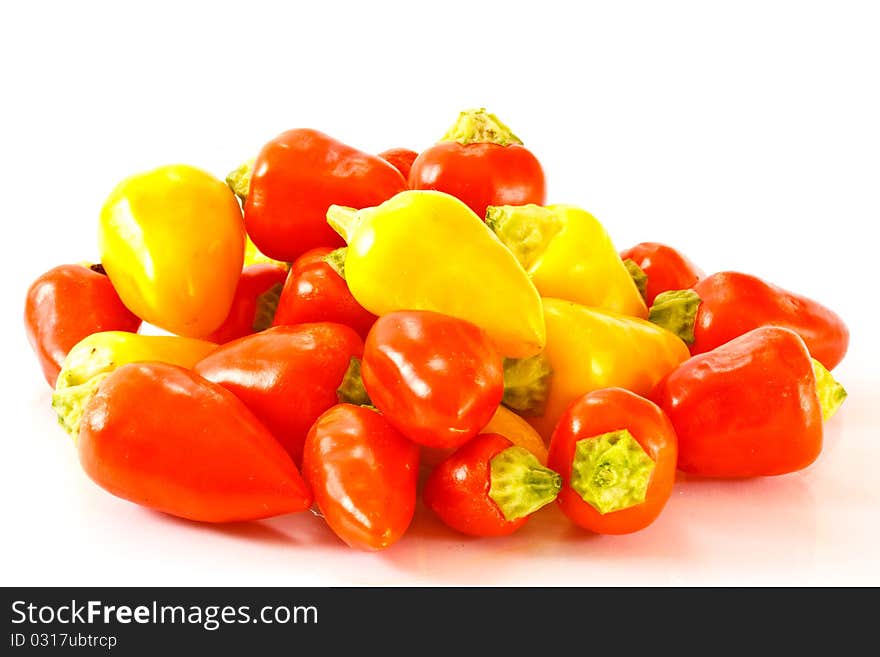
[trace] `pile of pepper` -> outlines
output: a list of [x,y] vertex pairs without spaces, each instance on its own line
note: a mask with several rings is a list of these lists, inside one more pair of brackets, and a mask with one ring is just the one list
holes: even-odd
[[[101,209],[98,230],[100,264],[64,264],[40,276],[27,292],[25,322],[61,424],[73,438],[86,475],[115,496],[177,516],[207,523],[248,520],[313,509],[345,543],[360,549],[386,549],[405,534],[420,498],[449,528],[479,537],[511,534],[554,499],[569,520],[595,533],[618,534],[641,530],[662,512],[679,472],[726,478],[779,475],[805,468],[820,455],[824,424],[847,395],[830,373],[847,351],[848,331],[840,316],[818,303],[745,273],[721,272],[708,276],[671,246],[646,241],[619,254],[601,223],[579,206],[546,203],[544,173],[538,160],[494,114],[464,111],[442,141],[420,153],[398,148],[372,156],[312,129],[295,129],[277,136],[223,182],[190,165],[167,166],[122,180]],[[163,331],[138,333],[143,322]]]

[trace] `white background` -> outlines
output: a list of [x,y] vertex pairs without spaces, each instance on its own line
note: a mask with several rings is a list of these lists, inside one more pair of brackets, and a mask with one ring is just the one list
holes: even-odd
[[[877,466],[880,462],[876,229],[880,214],[880,22],[874,2],[578,3],[545,2],[184,3],[18,2],[4,7],[0,37],[3,95],[0,105],[0,171],[4,200],[2,433],[0,496],[3,505],[2,584],[256,584],[572,584],[577,585],[880,584]],[[851,352],[835,373],[851,392],[845,406],[827,427],[825,452],[807,471],[783,477],[735,482],[681,481],[656,524],[628,537],[596,537],[572,528],[554,508],[545,510],[518,534],[503,540],[470,540],[452,533],[421,512],[404,540],[383,554],[355,554],[309,514],[225,527],[200,526],[145,511],[102,492],[82,474],[69,438],[55,425],[46,384],[26,343],[21,318],[25,289],[36,276],[56,264],[96,258],[96,216],[107,193],[124,176],[165,163],[188,162],[222,176],[281,130],[311,126],[373,153],[395,145],[422,149],[440,137],[461,109],[485,105],[509,124],[546,166],[550,201],[580,204],[603,221],[620,249],[645,239],[673,243],[709,272],[725,269],[745,270],[818,299],[841,313],[852,330]]]

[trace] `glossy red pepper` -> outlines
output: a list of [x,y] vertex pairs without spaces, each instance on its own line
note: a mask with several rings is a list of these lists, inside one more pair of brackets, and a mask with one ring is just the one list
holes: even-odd
[[316,502],[325,520],[336,535],[351,547],[371,551],[387,548],[401,538],[409,527],[415,510],[419,452],[417,446],[405,438],[377,412],[366,407],[340,403],[327,411],[314,423],[306,439],[303,460],[303,474],[314,492]]
[[294,129],[281,134],[264,145],[256,158],[244,207],[244,216],[247,233],[261,252],[273,259],[291,262],[310,249],[323,246],[340,247],[345,243],[326,222],[327,209],[332,204],[361,208],[378,205],[406,188],[406,181],[396,168],[378,156],[368,154],[346,145],[321,132],[309,129]]
[[330,321],[352,327],[364,340],[377,317],[362,307],[354,298],[340,272],[345,255],[326,246],[307,251],[294,262],[284,283],[273,320],[273,325],[290,325],[308,322]]
[[706,275],[697,266],[681,253],[672,247],[658,242],[642,242],[620,253],[621,258],[633,274],[632,264],[636,267],[634,278],[639,286],[639,271],[643,275],[644,295],[646,303],[650,306],[658,294],[672,290],[679,290],[691,287]]
[[543,170],[539,161],[505,125],[493,115],[482,109],[462,112],[457,121],[440,142],[420,153],[412,164],[408,181],[411,189],[429,189],[442,191],[457,197],[465,203],[480,217],[485,219],[487,206],[521,205],[532,204],[543,205],[545,200],[545,182]]
[[24,318],[27,337],[38,359],[46,381],[54,387],[65,358],[70,349],[81,340],[96,332],[116,330],[136,333],[142,320],[126,308],[100,265],[86,266],[73,264],[55,267],[39,277],[30,285],[26,296]]
[[117,496],[143,506],[188,519],[209,522],[242,521],[307,510],[313,498],[292,460],[258,419],[231,393],[184,368],[164,363],[129,363],[113,371],[102,383],[84,410],[78,440],[79,459],[85,471],[98,485]]
[[503,393],[503,373],[502,360],[486,333],[474,324],[442,314],[426,311],[400,311],[387,314],[377,320],[366,339],[361,372],[365,389],[373,403],[399,431],[412,440],[427,447],[444,448],[457,447],[476,435],[491,419],[501,401]]
[[268,328],[272,323],[282,286],[288,274],[287,267],[282,264],[259,263],[244,267],[236,288],[229,313],[223,324],[205,339],[218,344],[222,344]]
[[297,463],[301,462],[303,445],[307,432],[315,420],[338,401],[336,392],[352,359],[361,356],[364,343],[350,327],[332,323],[313,323],[273,328],[227,343],[196,364],[194,371],[234,393],[261,420]]
[[534,512],[555,499],[560,489],[561,479],[557,473],[542,465],[534,455],[499,434],[488,433],[476,436],[434,467],[426,481],[423,493],[423,501],[445,524],[465,534],[477,536],[501,536],[511,534],[522,526]]
[[405,148],[393,148],[379,153],[379,157],[385,160],[394,166],[401,174],[404,178],[408,177],[412,164],[418,155],[415,151]]
[[833,369],[845,356],[849,341],[849,331],[842,318],[833,311],[813,300],[783,289],[754,276],[737,272],[720,272],[702,279],[690,289],[663,293],[657,297],[650,311],[649,319],[675,333],[687,343],[692,354],[707,352],[755,328],[768,325],[785,327],[797,332],[806,343],[810,353],[828,369]]
[[689,473],[715,477],[746,477],[783,474],[799,470],[811,464],[821,452],[823,437],[823,411],[829,418],[847,394],[826,372],[816,368],[803,340],[791,330],[778,327],[762,327],[748,332],[713,350],[693,357],[680,365],[659,383],[652,396],[670,417],[679,439],[678,469]]
[[604,388],[586,394],[572,403],[559,421],[550,443],[548,466],[560,473],[564,484],[557,500],[564,514],[577,525],[601,534],[623,534],[638,531],[650,525],[659,515],[670,497],[675,478],[677,447],[676,435],[672,425],[661,409],[648,400],[622,388]]

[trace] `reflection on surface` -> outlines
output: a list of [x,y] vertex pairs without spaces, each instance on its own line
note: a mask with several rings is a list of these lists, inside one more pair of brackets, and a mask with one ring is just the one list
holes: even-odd
[[540,585],[611,586],[622,582],[633,585],[633,571],[645,573],[644,585],[714,585],[754,583],[797,582],[803,573],[809,573],[815,552],[816,516],[812,490],[805,474],[743,480],[711,480],[680,475],[669,504],[655,523],[641,532],[624,536],[598,536],[572,525],[554,505],[541,510],[515,535],[491,540],[464,536],[450,530],[420,504],[409,532],[398,544],[376,555],[349,550],[314,514],[304,513],[264,521],[211,528],[189,522],[194,531],[211,531],[243,543],[258,552],[269,549],[274,560],[282,547],[287,553],[290,564],[297,563],[296,552],[319,550],[354,574],[350,585],[400,584],[401,578],[414,585],[450,584],[459,585]]
[[632,570],[650,573],[643,585],[679,585],[790,581],[812,563],[817,519],[810,489],[798,474],[782,477],[727,481],[681,477],[665,510],[654,524],[643,531],[625,536],[598,536],[572,525],[554,505],[541,510],[518,534],[500,539],[476,539],[454,534],[422,508],[408,535],[399,545],[380,556],[386,563],[426,582],[448,582],[489,586],[513,584],[540,585],[546,582],[579,586],[633,584]]

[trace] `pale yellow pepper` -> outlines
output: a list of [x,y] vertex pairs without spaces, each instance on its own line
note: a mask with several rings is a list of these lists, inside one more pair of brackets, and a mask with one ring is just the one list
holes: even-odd
[[536,289],[515,257],[469,207],[453,196],[437,191],[403,191],[379,206],[359,210],[331,205],[327,215],[329,223],[348,243],[344,266],[345,276],[352,295],[365,308],[378,316],[399,310],[423,310],[434,311],[469,321],[484,329],[504,356],[519,358],[537,354],[545,344],[545,330],[540,298]]
[[531,277],[541,296],[564,299],[585,305],[636,317],[647,318],[648,310],[643,298],[602,224],[589,213],[575,206],[558,204],[544,207],[531,204],[519,206],[490,206],[487,211],[486,223],[517,257]]
[[215,343],[193,338],[159,335],[146,335],[121,331],[106,331],[92,334],[75,345],[65,358],[52,398],[52,405],[63,428],[76,439],[82,414],[85,406],[103,380],[117,368],[129,363],[147,361],[158,361],[190,368],[218,347]]

